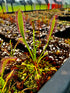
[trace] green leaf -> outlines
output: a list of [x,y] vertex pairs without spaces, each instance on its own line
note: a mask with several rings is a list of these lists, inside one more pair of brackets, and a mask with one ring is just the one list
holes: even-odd
[[12,70],[9,74],[6,79],[6,81],[2,89],[2,92],[3,93],[4,93],[3,90],[4,91],[7,84],[9,80],[12,76],[14,72],[14,70]]
[[27,43],[25,39],[25,31],[24,27],[25,29],[24,24],[24,19],[23,18],[24,16],[21,11],[18,11],[17,16],[16,14],[17,20],[17,22],[19,30],[20,33],[23,38],[23,41],[27,48],[33,60],[33,55],[30,49],[28,44]]
[[4,79],[1,77],[0,78],[0,89],[2,89],[5,83]]
[[34,48],[33,52],[34,58],[33,57],[34,60],[32,61],[36,61],[36,52],[35,41],[35,30],[34,21],[32,22],[33,30],[33,50]]
[[18,13],[18,22],[19,30],[21,34],[23,37],[24,39],[24,25],[22,13],[20,10]]
[[43,50],[43,51],[39,57],[38,62],[39,63],[42,57],[43,56],[45,56],[43,54],[45,51],[47,47],[51,37],[53,31],[55,26],[55,21],[56,21],[55,17],[56,19],[55,15],[52,19],[50,28],[47,40],[47,44],[46,44],[44,49]]
[[16,61],[17,58],[15,57],[6,57],[8,58],[3,58],[1,61],[1,66],[0,73],[3,78],[3,73],[6,65],[7,65],[8,62],[11,62]]

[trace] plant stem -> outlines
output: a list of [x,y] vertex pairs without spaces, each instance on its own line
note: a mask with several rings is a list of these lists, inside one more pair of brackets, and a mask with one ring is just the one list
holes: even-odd
[[35,41],[35,30],[34,21],[32,22],[33,28],[33,47],[34,49],[33,54],[34,56],[33,61],[37,60],[36,59],[36,52]]

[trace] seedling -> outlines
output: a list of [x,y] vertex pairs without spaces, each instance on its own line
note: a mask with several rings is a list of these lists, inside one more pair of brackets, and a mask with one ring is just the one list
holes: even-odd
[[12,70],[8,75],[7,74],[6,81],[3,79],[3,75],[4,73],[5,67],[9,62],[16,61],[17,58],[13,57],[9,57],[7,58],[3,58],[1,61],[0,76],[0,93],[10,93],[8,91],[9,87],[7,90],[7,84],[11,78],[14,74],[14,71],[16,70]]
[[[38,46],[35,45],[35,30],[34,21],[32,20],[33,34],[33,47],[32,51],[26,41],[25,36],[25,31],[24,27],[25,29],[24,25],[24,21],[25,21],[23,13],[20,11],[18,11],[17,16],[16,14],[18,28],[20,33],[23,38],[23,42],[26,46],[31,56],[33,62],[33,66],[31,65],[31,66],[29,65],[30,69],[31,67],[32,66],[34,68],[35,68],[36,72],[35,71],[36,77],[36,79],[39,79],[40,77],[40,73],[39,75],[40,70],[39,69],[39,65],[38,65],[44,57],[44,56],[48,55],[48,52],[45,52],[46,49],[50,40],[52,33],[54,29],[55,25],[56,16],[53,17],[51,22],[50,27],[49,33],[47,38],[47,42],[42,52],[39,57],[36,56],[37,52],[38,51],[36,51]],[[23,63],[23,65],[28,65],[24,63]],[[42,71],[41,70],[41,72],[42,72]]]

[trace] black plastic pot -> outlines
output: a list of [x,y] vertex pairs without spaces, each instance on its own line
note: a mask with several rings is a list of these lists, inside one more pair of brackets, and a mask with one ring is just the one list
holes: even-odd
[[59,20],[70,21],[70,16],[59,16],[58,18]]
[[70,27],[68,28],[64,29],[66,30],[55,32],[57,33],[54,33],[55,36],[61,38],[70,38]]
[[53,76],[44,86],[40,89],[38,93],[70,93],[70,58],[68,58],[66,62],[64,64]]

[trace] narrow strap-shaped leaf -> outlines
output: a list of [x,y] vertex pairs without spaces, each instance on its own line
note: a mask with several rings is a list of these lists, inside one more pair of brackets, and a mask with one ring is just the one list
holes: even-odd
[[6,65],[7,65],[8,62],[12,62],[16,61],[17,58],[15,57],[6,57],[8,58],[4,58],[1,60],[1,64],[0,73],[3,78],[3,73]]
[[24,25],[24,19],[23,15],[21,11],[18,11],[17,15],[16,13],[16,17],[17,21],[16,19],[18,27],[20,33],[23,38],[23,41],[27,48],[33,60],[33,55],[29,47],[29,46],[26,41],[25,38]]
[[46,43],[45,47],[39,58],[39,63],[40,61],[40,57],[42,57],[43,54],[47,47],[51,37],[53,31],[55,26],[56,21],[56,17],[55,15],[52,19],[52,20],[49,32],[47,39],[47,45]]
[[18,11],[17,16],[17,21],[19,22],[17,22],[20,34],[24,37],[24,27],[23,16],[21,11]]
[[33,30],[33,50],[34,48],[33,52],[34,58],[34,62],[36,59],[36,52],[35,41],[35,30],[34,21],[32,22]]
[[3,93],[5,92],[3,92],[8,82],[13,75],[14,71],[13,69],[9,74],[6,79],[6,81],[3,87],[2,92]]

